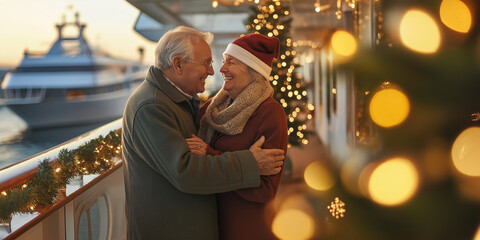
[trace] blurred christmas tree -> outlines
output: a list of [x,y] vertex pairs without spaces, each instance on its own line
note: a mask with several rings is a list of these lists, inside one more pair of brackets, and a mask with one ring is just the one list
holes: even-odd
[[256,6],[252,6],[252,13],[246,21],[246,27],[249,33],[259,33],[269,37],[276,36],[280,41],[280,57],[273,65],[270,81],[275,90],[274,98],[282,105],[286,113],[288,119],[289,139],[289,144],[294,145],[308,144],[307,136],[310,132],[306,131],[307,127],[306,124],[307,120],[311,118],[307,104],[307,93],[305,85],[303,81],[296,73],[297,66],[294,62],[296,52],[293,47],[293,42],[290,33],[292,17],[291,18],[288,6],[284,6],[280,0],[268,0],[262,2]]

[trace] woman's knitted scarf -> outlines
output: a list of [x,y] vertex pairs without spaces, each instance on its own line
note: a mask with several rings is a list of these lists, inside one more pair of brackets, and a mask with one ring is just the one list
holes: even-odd
[[273,95],[273,90],[268,81],[262,80],[255,80],[250,83],[230,106],[231,98],[223,88],[214,96],[203,117],[200,124],[199,137],[209,144],[212,139],[215,130],[227,135],[235,135],[240,134],[253,113],[261,103],[265,101],[269,97]]

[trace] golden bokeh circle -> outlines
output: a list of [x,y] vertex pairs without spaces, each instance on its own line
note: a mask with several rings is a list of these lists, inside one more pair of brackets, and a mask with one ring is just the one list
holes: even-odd
[[455,167],[458,171],[466,175],[471,176],[480,176],[480,127],[470,127],[465,130],[457,136],[452,147],[451,152],[452,160]]
[[412,50],[420,53],[429,54],[435,53],[439,49],[441,42],[441,37],[440,30],[437,24],[434,19],[428,14],[421,10],[413,9],[406,12],[400,22],[400,38],[403,44],[408,48]]
[[354,55],[357,49],[357,43],[354,36],[350,33],[346,31],[341,30],[337,30],[332,36],[331,41],[333,51],[338,54],[346,57]]
[[313,236],[314,230],[314,221],[310,215],[300,210],[294,209],[287,209],[279,212],[276,216],[273,222],[272,226],[272,230],[275,235],[281,239],[290,240],[294,240],[309,239]]
[[304,177],[305,181],[309,187],[316,190],[323,191],[330,189],[334,184],[335,182],[331,174],[328,170],[321,162],[316,161],[311,163],[307,166],[307,167],[304,172]]
[[369,109],[372,120],[378,125],[386,128],[395,126],[403,122],[407,117],[409,113],[410,109],[410,104],[408,99],[406,95],[402,92],[398,90],[394,89],[384,89],[374,94],[370,103]]
[[388,206],[392,206],[399,205],[409,200],[414,194],[418,188],[419,180],[418,171],[411,161],[405,158],[398,157],[387,160],[375,168],[370,177],[368,183],[368,189],[371,199],[380,204]]
[[463,33],[467,33],[470,29],[472,24],[472,15],[467,5],[459,0],[443,0],[440,6],[440,18],[443,24],[453,30],[459,32]]

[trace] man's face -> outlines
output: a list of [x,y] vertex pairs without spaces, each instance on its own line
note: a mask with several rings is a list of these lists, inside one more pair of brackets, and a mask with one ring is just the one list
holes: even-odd
[[185,83],[182,90],[192,96],[205,91],[205,81],[208,76],[215,74],[212,65],[212,56],[210,46],[204,41],[199,41],[194,43],[194,59],[189,62],[184,62],[184,67],[182,77],[183,78],[182,82]]

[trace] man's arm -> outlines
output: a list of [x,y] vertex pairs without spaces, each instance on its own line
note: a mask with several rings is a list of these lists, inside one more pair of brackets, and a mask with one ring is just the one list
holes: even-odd
[[[259,171],[253,154],[248,150],[233,152],[229,152],[216,156],[200,156],[191,153],[180,130],[179,121],[191,120],[191,116],[183,112],[175,111],[159,104],[148,104],[138,109],[133,132],[135,148],[150,167],[163,176],[174,186],[181,191],[189,193],[200,194],[207,194],[230,191],[242,188],[256,187],[260,185]],[[279,156],[272,156],[268,154],[262,153],[265,159],[279,159]],[[275,165],[264,163],[265,167],[275,168]],[[192,129],[194,129],[192,121],[191,123]]]
[[[263,149],[261,148],[265,141],[265,137],[263,136],[248,149],[251,151],[254,157],[257,162],[257,165],[260,175],[273,175],[279,173],[283,164],[284,155],[284,151],[281,149]],[[223,153],[223,152],[214,149],[210,146],[206,144],[203,140],[196,136],[197,135],[192,134],[192,137],[186,139],[188,145],[192,153],[203,156],[208,155],[219,155]]]
[[265,141],[265,137],[261,136],[259,140],[252,145],[249,150],[251,151],[256,161],[257,165],[260,175],[274,175],[280,173],[281,169],[283,165],[285,156],[284,157],[285,152],[281,149],[262,149],[261,147]]
[[[260,175],[271,175],[278,174],[281,170],[280,166],[283,166],[283,161],[285,157],[285,151],[278,149],[260,149],[264,141],[264,137],[262,140],[258,140],[255,144],[251,146],[250,150],[254,157],[257,162],[258,172],[259,170]],[[221,151],[218,151],[210,147],[197,137],[201,141],[198,143],[193,143],[194,145],[201,144],[201,148],[205,148],[206,155],[218,155],[222,153]],[[204,116],[209,105],[210,105],[213,98],[211,98],[205,102],[205,104],[200,108],[199,117],[200,119]],[[202,152],[197,152],[197,154],[202,154]],[[282,117],[285,118],[285,116]],[[258,142],[261,141],[261,143]]]

